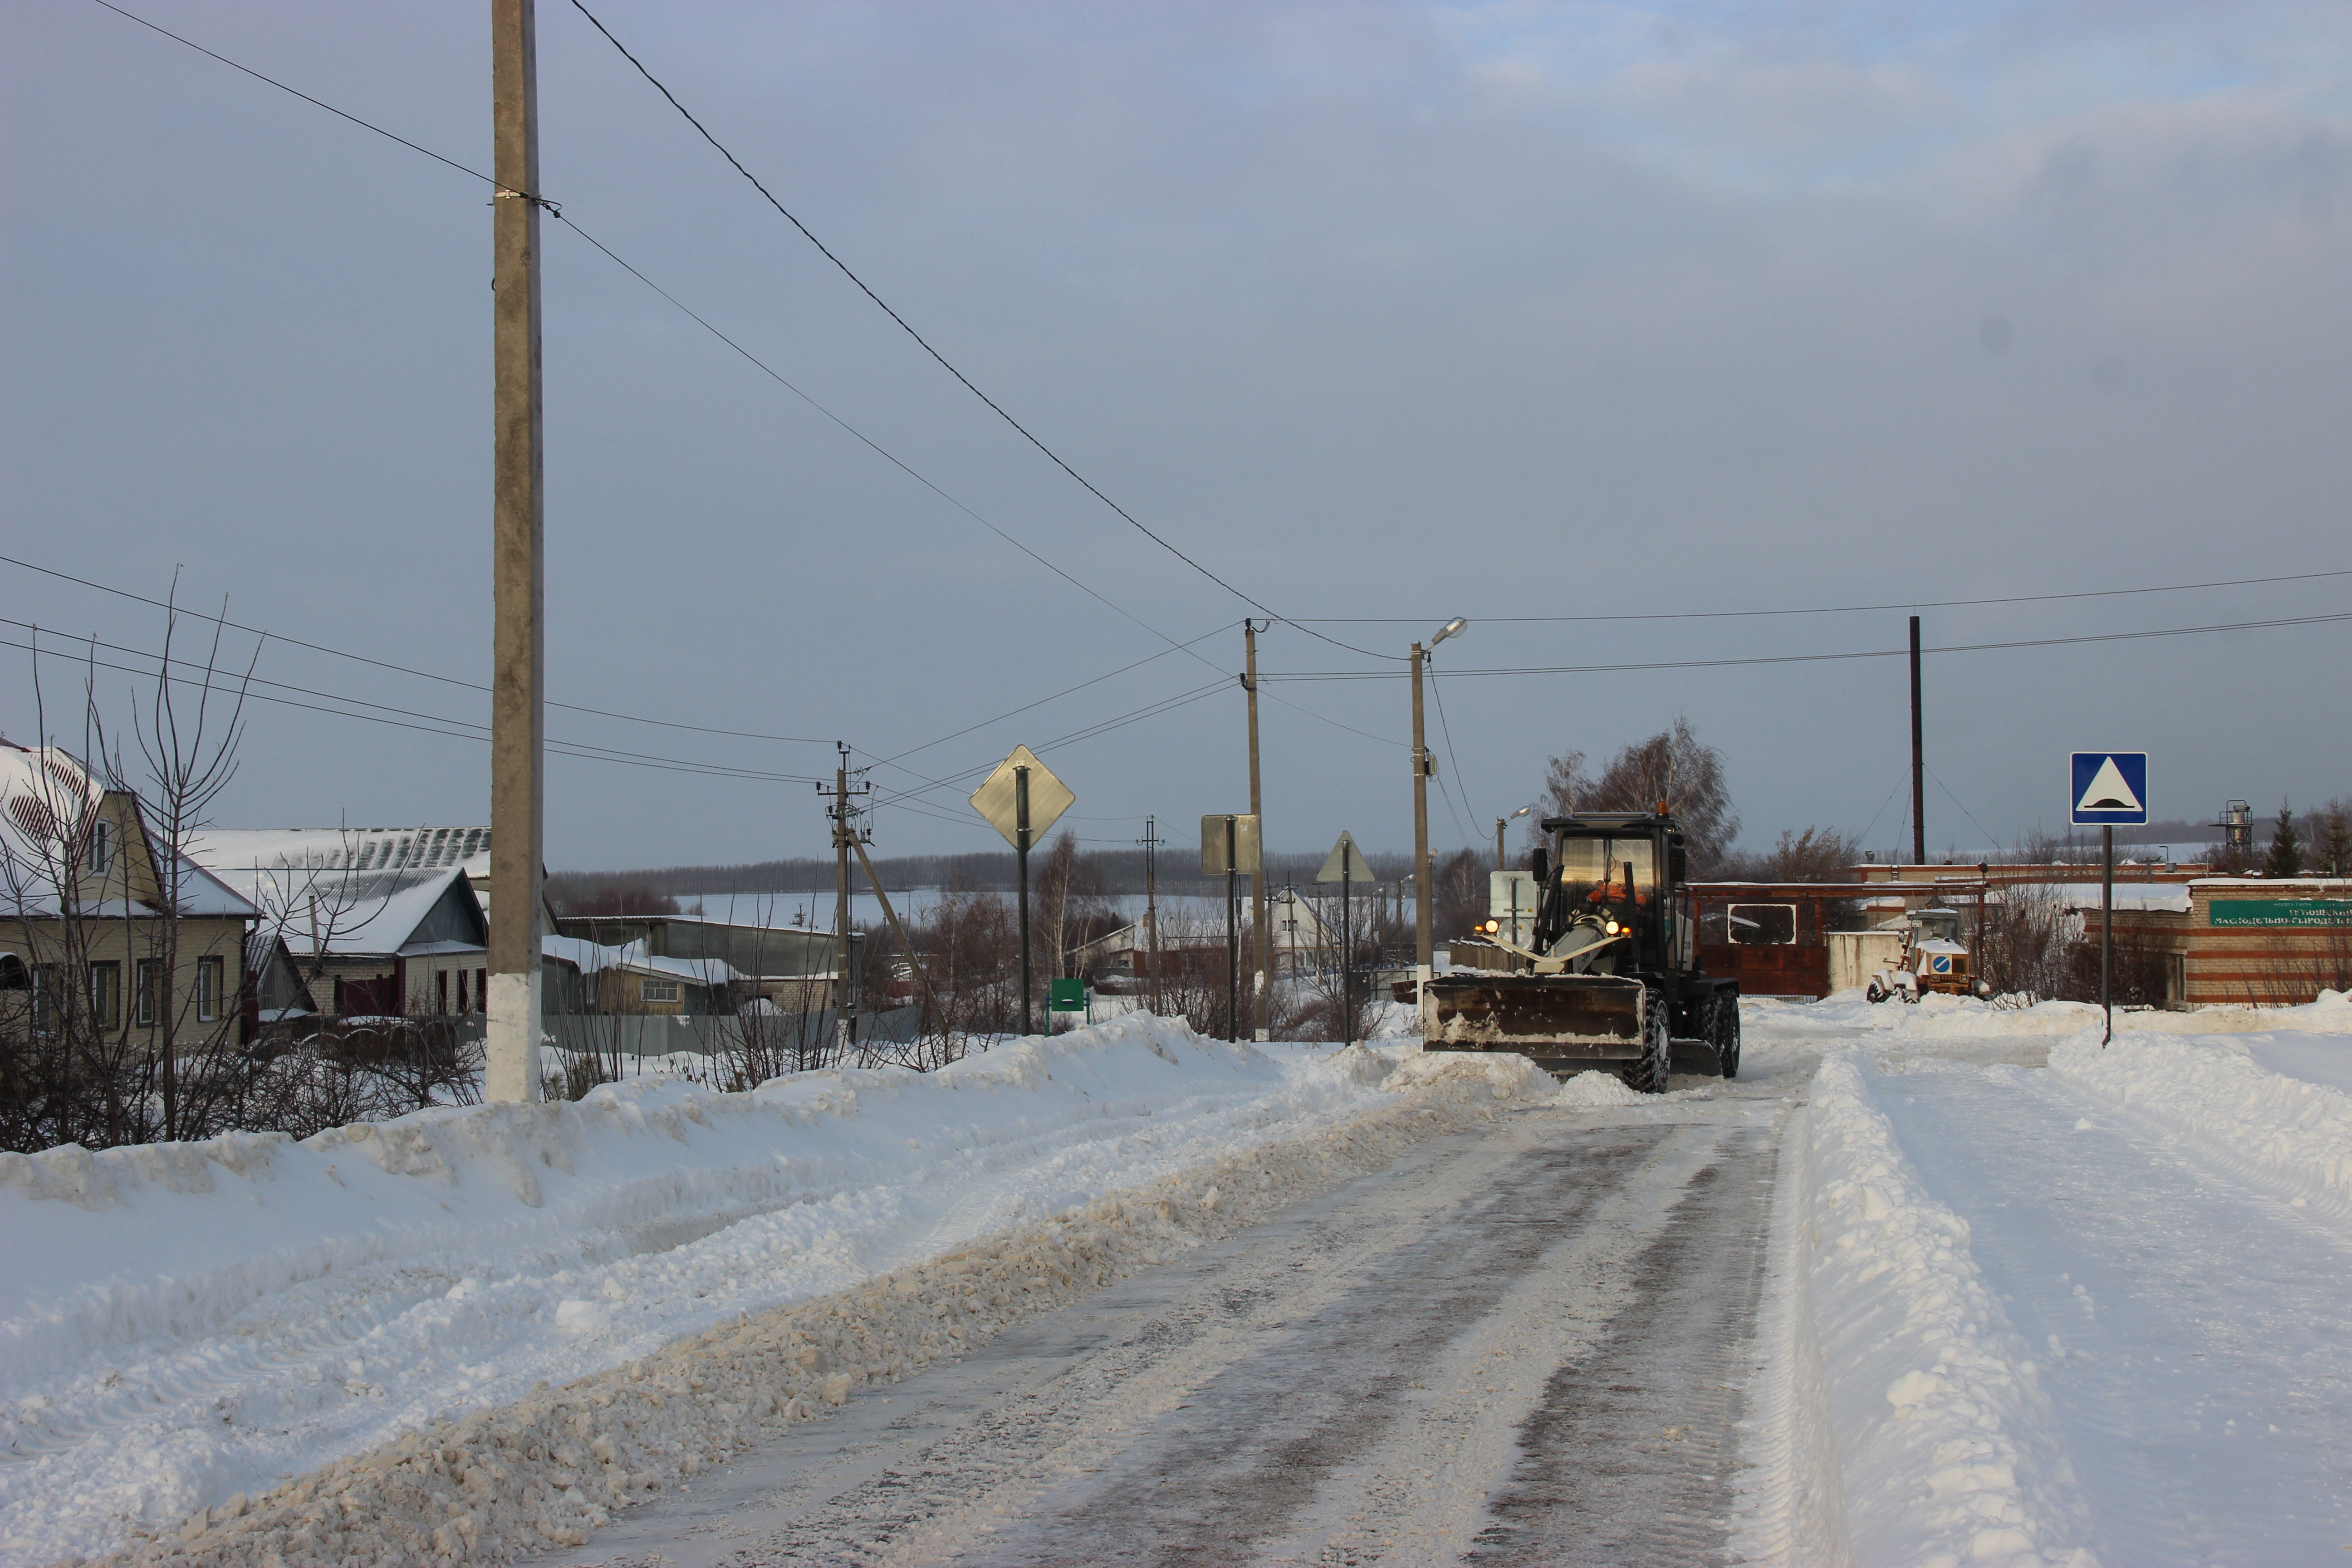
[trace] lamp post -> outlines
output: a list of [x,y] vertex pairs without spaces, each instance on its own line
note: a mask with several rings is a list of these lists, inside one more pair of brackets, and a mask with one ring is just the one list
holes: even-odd
[[1455,617],[1444,624],[1430,639],[1426,648],[1421,642],[1412,643],[1410,655],[1412,687],[1412,763],[1413,778],[1416,967],[1415,995],[1424,1039],[1428,1034],[1432,1015],[1427,988],[1433,976],[1432,880],[1429,854],[1426,784],[1434,763],[1423,742],[1423,673],[1429,649],[1466,629],[1466,618]]
[[1507,869],[1505,843],[1507,823],[1530,815],[1534,807],[1531,803],[1507,816],[1496,820],[1496,869],[1500,871]]

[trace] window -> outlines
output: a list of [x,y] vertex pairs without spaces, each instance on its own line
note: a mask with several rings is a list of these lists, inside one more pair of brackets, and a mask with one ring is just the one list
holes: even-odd
[[104,875],[110,870],[111,858],[110,823],[101,817],[92,823],[86,869],[92,875]]
[[196,969],[196,1016],[201,1023],[216,1021],[222,1016],[222,1000],[225,990],[225,960],[220,955],[200,957]]
[[159,1023],[163,1007],[163,965],[160,960],[139,960],[135,967],[135,1001],[134,1022],[142,1026],[151,1026]]
[[457,973],[457,1012],[462,1015],[472,1011],[469,1002],[468,988],[469,972],[460,969]]
[[34,1026],[44,1030],[54,1028],[61,1021],[56,1016],[56,1004],[59,994],[58,990],[58,965],[44,963],[33,966],[31,973],[31,1005]]
[[437,1015],[446,1015],[449,1011],[450,971],[444,969],[436,972],[436,991],[435,1010]]
[[645,979],[641,981],[641,998],[646,1003],[677,1003],[679,998],[679,982],[673,980]]
[[475,972],[476,987],[475,992],[478,1010],[487,1013],[488,992],[487,984],[487,968],[478,968]]
[[119,962],[109,961],[90,963],[88,973],[90,1016],[93,1026],[100,1029],[110,1029],[119,1026],[121,1022],[121,965]]

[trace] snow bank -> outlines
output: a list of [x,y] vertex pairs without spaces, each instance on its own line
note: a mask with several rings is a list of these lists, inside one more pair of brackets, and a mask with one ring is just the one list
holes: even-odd
[[856,1389],[900,1377],[932,1360],[959,1353],[1009,1323],[1065,1303],[1389,1163],[1411,1144],[1496,1117],[1496,1083],[1481,1075],[1441,1073],[1405,1080],[1402,1101],[1300,1136],[1231,1153],[1211,1166],[1097,1200],[816,1300],[730,1319],[688,1340],[555,1390],[543,1384],[513,1405],[435,1423],[263,1495],[233,1495],[108,1561],[124,1564],[201,1563],[226,1568],[305,1562],[393,1565],[456,1559],[494,1563],[553,1545],[582,1545],[611,1512],[846,1400]]
[[1780,1200],[1788,1215],[1776,1299],[1765,1331],[1783,1335],[1786,1371],[1761,1386],[1762,1416],[1780,1427],[1744,1482],[1743,1544],[1751,1557],[1793,1563],[1818,1562],[1839,1546],[1858,1563],[2006,1564],[2012,1568],[2087,1565],[2088,1520],[2037,1372],[1969,1251],[1967,1223],[1928,1196],[1874,1100],[1871,1069],[1854,1051],[1826,1057],[1793,1138]]
[[343,1458],[658,1353],[677,1341],[790,1304],[838,1295],[996,1234],[1080,1209],[1100,1198],[1396,1104],[1371,1085],[1385,1070],[1312,1052],[1207,1042],[1180,1024],[1135,1015],[1068,1034],[1022,1040],[926,1076],[898,1069],[810,1072],[730,1095],[657,1076],[600,1088],[578,1103],[442,1109],[310,1138],[237,1137],[183,1145],[0,1158],[0,1565],[116,1549],[134,1524],[153,1528]]
[[[2352,1217],[2352,1095],[2328,1083],[2274,1070],[2273,1063],[2302,1056],[2352,1057],[2352,998],[2329,991],[2309,1006],[2263,1010],[2265,1030],[2171,1038],[2139,1027],[2140,1015],[2103,1051],[2097,1031],[2086,1030],[2051,1050],[2050,1068],[2072,1085],[2162,1126],[2226,1169],[2339,1217]],[[2151,1016],[2165,1022],[2204,1019],[2200,1014]]]

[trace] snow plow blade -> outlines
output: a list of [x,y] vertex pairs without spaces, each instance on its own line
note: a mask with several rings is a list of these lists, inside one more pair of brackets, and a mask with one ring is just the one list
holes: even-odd
[[1581,1071],[1599,1063],[1639,1060],[1643,1055],[1644,988],[1637,980],[1601,975],[1435,976],[1427,984],[1434,1012],[1434,1030],[1425,1043],[1425,1049],[1507,1051],[1526,1055],[1549,1071]]

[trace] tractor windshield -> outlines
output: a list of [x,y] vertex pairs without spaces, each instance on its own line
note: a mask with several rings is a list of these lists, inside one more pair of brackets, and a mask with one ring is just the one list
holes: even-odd
[[1559,879],[1571,913],[1605,902],[1625,900],[1628,864],[1632,867],[1635,901],[1647,904],[1654,890],[1654,867],[1652,840],[1646,836],[1639,837],[1562,837],[1559,847]]

